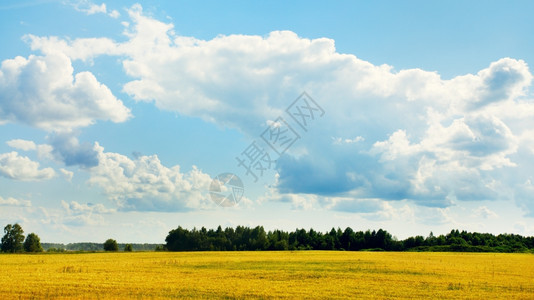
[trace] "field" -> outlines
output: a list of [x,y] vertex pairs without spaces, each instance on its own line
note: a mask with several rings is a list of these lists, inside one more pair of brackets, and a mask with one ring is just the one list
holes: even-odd
[[357,252],[300,251],[296,252],[183,252],[179,253],[157,252],[15,255],[0,255],[0,299],[59,298],[69,299],[84,298],[240,298],[391,298],[534,299],[534,255],[530,254],[459,253]]

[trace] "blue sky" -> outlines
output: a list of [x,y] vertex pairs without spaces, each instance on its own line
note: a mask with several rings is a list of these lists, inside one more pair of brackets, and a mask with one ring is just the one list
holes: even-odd
[[[170,229],[178,227],[262,225],[269,229],[352,227],[357,230],[384,228],[399,238],[418,234],[445,233],[454,228],[480,232],[534,234],[534,110],[531,66],[534,60],[534,25],[529,14],[534,8],[530,1],[453,1],[432,4],[427,1],[340,1],[333,3],[302,1],[287,2],[153,1],[130,2],[50,1],[5,1],[0,4],[0,224],[19,222],[27,232],[37,232],[44,242],[102,241],[111,237],[123,242],[162,242]],[[220,207],[211,201],[208,190],[214,177],[228,171],[243,179],[245,194],[236,207]],[[269,168],[255,178],[235,158],[244,158],[252,144],[269,155]],[[306,102],[316,109],[302,119],[290,117]],[[276,149],[269,147],[275,132],[285,132]],[[298,121],[308,120],[302,128]]]

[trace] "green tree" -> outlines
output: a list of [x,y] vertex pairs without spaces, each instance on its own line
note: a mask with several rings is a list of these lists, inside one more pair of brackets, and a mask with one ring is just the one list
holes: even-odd
[[41,245],[39,236],[38,235],[34,233],[30,233],[26,238],[24,242],[24,250],[27,252],[43,252],[43,249]]
[[132,252],[133,250],[133,248],[131,244],[126,244],[124,248],[124,251],[127,252]]
[[11,252],[9,253],[22,252],[23,250],[24,232],[22,228],[19,224],[9,224],[5,226],[4,231],[5,235],[2,237],[1,241],[2,243],[1,248],[3,252]]
[[109,239],[105,241],[104,246],[104,250],[107,251],[118,251],[118,245],[116,240],[112,239]]

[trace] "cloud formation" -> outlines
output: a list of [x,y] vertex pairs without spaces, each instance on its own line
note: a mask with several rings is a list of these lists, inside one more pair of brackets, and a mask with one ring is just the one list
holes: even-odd
[[25,181],[35,181],[46,180],[50,179],[55,176],[55,171],[51,168],[46,168],[40,169],[40,164],[24,156],[19,156],[18,152],[12,152],[0,154],[0,175],[11,179]]
[[95,143],[94,149],[98,154],[98,164],[89,170],[91,177],[88,183],[100,187],[108,197],[116,202],[120,209],[125,210],[154,211],[180,211],[193,209],[206,208],[214,205],[208,197],[208,191],[212,178],[195,167],[187,173],[182,173],[179,166],[167,167],[162,165],[157,155],[147,156],[142,156],[132,159],[118,153],[104,152],[104,148]]
[[90,1],[84,0],[78,0],[80,1],[75,1],[71,2],[71,4],[76,10],[84,13],[88,15],[92,15],[98,13],[108,14],[108,15],[113,18],[117,18],[121,15],[120,14],[117,10],[112,10],[108,12],[108,11],[107,7],[105,3],[100,3],[102,4],[98,5]]
[[96,166],[98,163],[98,154],[90,143],[80,143],[76,137],[71,133],[57,134],[51,137],[51,144],[53,147],[53,154],[57,160],[63,162],[67,166],[72,166],[77,165],[86,168]]
[[31,201],[27,200],[16,199],[11,197],[6,198],[0,197],[0,206],[6,206],[25,207],[31,207]]
[[98,82],[94,75],[89,72],[82,72],[74,74],[70,59],[62,53],[56,53],[43,56],[30,55],[27,59],[19,56],[13,59],[3,60],[0,70],[0,122],[15,122],[24,124],[49,131],[67,131],[73,128],[88,126],[92,124],[97,120],[108,120],[114,122],[123,122],[131,116],[129,109],[125,107],[121,101],[116,98],[106,86]]
[[39,144],[39,145],[32,141],[28,140],[18,139],[13,139],[15,140],[10,140],[6,142],[7,145],[15,149],[26,151],[36,151],[39,158],[48,160],[53,159],[52,150],[53,152],[53,146],[46,144]]
[[[305,39],[290,31],[275,31],[265,36],[241,35],[219,36],[209,41],[177,35],[171,25],[146,16],[138,4],[128,11],[132,23],[125,28],[126,42],[116,42],[106,38],[64,40],[54,37],[30,37],[32,49],[43,51],[47,57],[55,57],[57,51],[71,59],[89,60],[103,54],[121,56],[125,73],[134,79],[124,85],[123,90],[137,101],[152,102],[161,109],[201,118],[228,127],[237,128],[250,137],[256,137],[265,127],[265,123],[276,119],[302,91],[306,91],[320,104],[326,113],[319,126],[314,127],[304,144],[295,146],[278,160],[276,188],[280,194],[351,198],[357,202],[363,199],[399,200],[408,199],[422,205],[444,209],[456,201],[475,200],[514,199],[528,211],[532,209],[526,191],[531,188],[524,182],[532,182],[533,154],[534,103],[529,96],[532,75],[524,60],[509,58],[499,59],[478,72],[444,80],[438,73],[415,69],[397,71],[390,65],[376,66],[353,55],[336,52],[334,41],[327,38]],[[147,157],[133,161],[118,154],[99,152],[99,163],[93,182],[102,186],[109,194],[142,207],[151,196],[158,197],[162,194],[155,186],[168,190],[180,171],[162,167],[156,157]],[[126,113],[105,118],[119,121],[128,117]],[[336,209],[352,210],[353,206],[344,203]],[[135,170],[145,175],[138,177],[124,170]],[[145,181],[156,184],[145,186]],[[151,163],[156,169],[147,169]]]

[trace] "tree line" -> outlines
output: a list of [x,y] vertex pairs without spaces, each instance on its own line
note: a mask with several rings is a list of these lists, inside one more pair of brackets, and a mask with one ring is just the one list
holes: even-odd
[[349,227],[344,230],[332,228],[329,232],[322,233],[314,230],[297,229],[290,232],[280,230],[266,231],[261,225],[253,228],[238,226],[234,228],[230,227],[223,229],[220,225],[216,230],[203,228],[190,230],[180,227],[170,231],[166,238],[166,248],[170,251],[222,251],[251,250],[342,250],[355,251],[364,250],[387,251],[447,251],[470,252],[534,252],[534,237],[525,237],[514,234],[503,234],[495,235],[487,233],[482,233],[453,230],[445,235],[434,236],[432,232],[426,237],[420,236],[410,237],[404,240],[398,240],[389,233],[383,229],[362,231],[355,231]]
[[[43,242],[42,246],[45,251],[52,252],[78,251],[103,251],[105,243],[85,242],[69,243],[65,244],[61,243],[49,243]],[[122,250],[126,249],[126,252],[131,247],[132,251],[153,251],[157,248],[162,246],[161,244],[141,243],[117,243],[117,249]]]
[[[289,232],[281,230],[265,231],[264,226],[257,226],[253,228],[241,226],[234,228],[230,227],[223,229],[220,225],[216,230],[204,228],[188,230],[180,227],[170,231],[165,240],[166,245],[154,244],[119,244],[113,239],[106,240],[103,244],[97,243],[74,243],[69,245],[45,243],[48,252],[79,251],[117,251],[152,250],[161,251],[165,250],[174,251],[217,251],[272,250],[339,250],[356,251],[363,250],[386,251],[447,251],[470,252],[534,252],[534,237],[525,237],[514,234],[503,234],[495,235],[487,233],[482,233],[453,230],[448,234],[436,236],[431,232],[427,237],[420,236],[410,237],[404,240],[399,240],[383,229],[362,231],[355,231],[348,227],[344,230],[332,228],[329,232],[322,233],[313,229],[298,229]],[[37,234],[31,233],[24,237],[24,232],[20,224],[9,224],[4,227],[4,235],[1,240],[1,251],[7,253],[32,252],[42,252],[44,249]]]
[[118,251],[121,249],[126,252],[137,251],[145,251],[154,250],[159,251],[164,249],[163,245],[159,244],[119,244],[115,239],[108,239],[103,243],[72,243],[67,245],[56,243],[45,243],[41,244],[39,236],[34,233],[30,233],[25,239],[24,235],[24,231],[19,224],[9,224],[4,227],[4,235],[1,240],[0,248],[2,252],[7,253],[37,252],[41,252],[45,251],[50,252],[81,251]]

